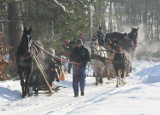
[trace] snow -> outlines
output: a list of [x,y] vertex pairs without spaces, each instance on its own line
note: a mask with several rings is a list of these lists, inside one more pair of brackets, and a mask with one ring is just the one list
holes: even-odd
[[56,93],[52,95],[46,94],[41,94],[38,96],[33,96],[25,99],[21,99],[21,89],[19,80],[15,80],[1,81],[0,84],[0,115],[34,115],[32,114],[39,115],[159,115],[160,113],[160,70],[160,62],[142,61],[136,61],[136,59],[133,63],[133,71],[131,74],[131,76],[126,79],[127,83],[125,86],[117,88],[115,86],[116,84],[115,79],[110,80],[104,79],[104,84],[95,87],[95,81],[94,77],[87,77],[86,81],[86,85],[85,96],[73,97],[72,80],[72,75],[66,73],[66,81],[60,81],[57,85],[65,86]]

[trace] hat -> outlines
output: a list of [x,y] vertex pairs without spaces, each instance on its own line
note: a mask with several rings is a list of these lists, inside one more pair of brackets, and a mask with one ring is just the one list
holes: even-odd
[[80,39],[79,38],[76,42],[76,44],[80,44],[83,45],[83,41]]

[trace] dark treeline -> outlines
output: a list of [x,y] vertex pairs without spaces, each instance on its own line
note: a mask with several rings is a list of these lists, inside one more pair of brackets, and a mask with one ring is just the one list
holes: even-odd
[[130,27],[139,27],[139,46],[137,55],[141,57],[160,57],[160,52],[159,48],[160,42],[159,28],[160,22],[159,17],[160,19],[160,0],[0,0],[0,32],[4,33],[5,38],[4,42],[12,46],[12,47],[9,51],[12,59],[14,59],[15,52],[19,43],[20,38],[23,26],[32,27],[33,32],[32,33],[33,39],[42,42],[45,48],[52,47],[58,51],[61,51],[62,47],[61,47],[63,40],[68,39],[73,40],[78,38],[80,31],[84,33],[86,40],[89,40],[93,33],[101,25],[104,29],[105,33],[117,31],[120,32],[130,32]]

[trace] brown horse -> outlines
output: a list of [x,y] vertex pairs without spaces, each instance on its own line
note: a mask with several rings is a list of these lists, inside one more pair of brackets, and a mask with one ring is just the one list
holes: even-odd
[[117,81],[116,87],[119,87],[119,85],[125,85],[125,81],[124,81],[126,76],[130,73],[131,64],[130,59],[127,52],[124,51],[121,45],[120,46],[117,41],[117,44],[115,41],[113,48],[115,51],[114,57],[112,63],[113,63],[113,67],[114,67],[116,73]]

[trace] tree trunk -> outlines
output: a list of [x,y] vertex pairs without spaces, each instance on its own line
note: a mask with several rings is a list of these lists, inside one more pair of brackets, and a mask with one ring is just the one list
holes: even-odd
[[8,20],[10,21],[9,24],[8,32],[9,36],[9,42],[12,48],[10,52],[11,59],[14,59],[18,44],[19,43],[18,38],[18,31],[17,33],[18,22],[16,8],[16,4],[14,3],[8,3]]

